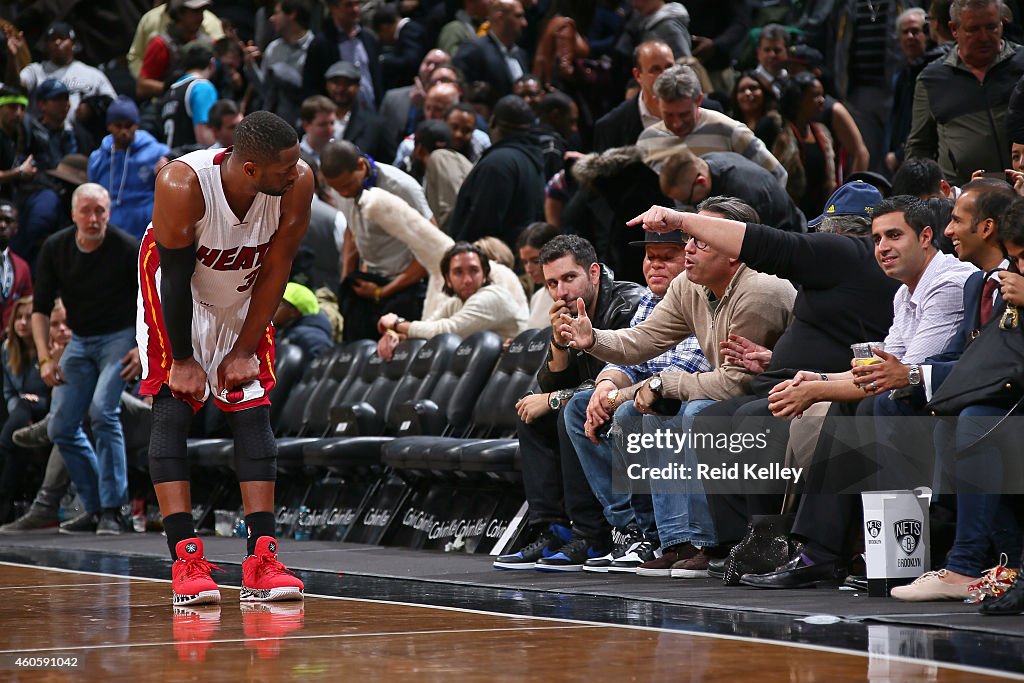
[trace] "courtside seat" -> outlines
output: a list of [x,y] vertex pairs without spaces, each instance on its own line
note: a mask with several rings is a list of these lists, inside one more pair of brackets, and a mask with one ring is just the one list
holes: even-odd
[[[472,444],[488,443],[497,438],[514,441],[516,422],[515,403],[534,386],[536,373],[547,354],[549,330],[527,330],[519,335],[509,346],[488,382],[481,397],[474,409],[474,423],[467,438],[443,438],[421,439],[408,447],[418,452],[406,454],[405,460],[408,466],[428,469],[438,472],[462,472],[462,450]],[[466,471],[481,471],[476,466]]]
[[398,416],[398,406],[423,400],[431,395],[461,342],[458,336],[451,334],[442,334],[432,338],[418,349],[411,363],[402,375],[386,409],[385,435],[367,435],[367,425],[377,419],[376,411],[369,402],[361,402],[351,407],[356,422],[364,422],[358,429],[361,436],[347,437],[329,437],[306,444],[303,449],[306,464],[337,472],[350,466],[380,465],[380,447],[389,441],[408,424]]

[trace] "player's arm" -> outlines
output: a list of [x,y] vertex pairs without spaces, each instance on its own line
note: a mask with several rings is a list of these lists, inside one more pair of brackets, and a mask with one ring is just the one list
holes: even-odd
[[309,225],[314,184],[312,170],[301,160],[297,166],[299,175],[291,189],[281,199],[281,217],[278,230],[266,254],[252,289],[252,297],[247,314],[233,351],[240,355],[251,356],[255,354],[260,341],[280,302],[291,271],[292,263]]
[[192,335],[192,306],[191,279],[195,266],[195,225],[205,214],[205,203],[197,176],[189,166],[183,163],[170,163],[162,169],[156,180],[153,219],[153,229],[159,255],[161,276],[160,295],[164,326],[168,336],[173,358],[169,381],[171,392],[203,398],[206,386],[206,375],[193,358]]

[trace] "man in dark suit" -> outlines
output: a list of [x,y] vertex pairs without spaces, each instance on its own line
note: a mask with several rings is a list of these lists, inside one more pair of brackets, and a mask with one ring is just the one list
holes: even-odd
[[327,0],[330,19],[310,44],[303,72],[303,98],[325,92],[325,73],[332,64],[344,60],[356,65],[360,69],[361,101],[374,112],[384,94],[380,63],[381,50],[378,40],[371,32],[363,30],[359,23],[361,0]]
[[334,138],[347,140],[372,157],[387,162],[394,158],[396,145],[389,137],[379,117],[363,105],[358,96],[361,90],[360,71],[355,65],[343,60],[332,65],[324,74],[327,94],[337,107]]
[[439,66],[451,65],[451,57],[442,50],[434,49],[428,52],[420,64],[414,84],[388,90],[384,95],[378,113],[390,139],[397,143],[407,135],[412,133],[416,123],[423,118],[422,110],[431,73]]
[[491,7],[489,33],[461,46],[455,56],[454,63],[464,73],[466,82],[483,81],[490,84],[498,98],[511,93],[516,80],[529,72],[528,58],[524,50],[516,45],[527,23],[523,7],[519,0],[496,0]]
[[600,153],[611,148],[635,145],[641,132],[647,127],[661,120],[659,102],[653,91],[653,84],[663,71],[674,65],[674,60],[671,48],[661,40],[650,40],[642,43],[635,48],[633,57],[634,67],[632,73],[642,90],[638,96],[625,101],[600,118],[594,125],[594,151]]

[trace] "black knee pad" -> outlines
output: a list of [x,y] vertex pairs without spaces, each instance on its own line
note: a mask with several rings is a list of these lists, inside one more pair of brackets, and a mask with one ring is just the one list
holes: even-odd
[[187,439],[193,414],[192,408],[185,402],[173,396],[165,385],[154,398],[152,409],[152,427],[149,452],[149,468],[152,482],[156,484],[179,481],[189,481],[190,477],[187,455]]
[[235,468],[239,482],[256,481],[275,481],[277,473],[276,459],[277,455],[277,444],[270,425],[269,406],[264,405],[240,411],[226,413],[227,421],[234,437],[234,448]]

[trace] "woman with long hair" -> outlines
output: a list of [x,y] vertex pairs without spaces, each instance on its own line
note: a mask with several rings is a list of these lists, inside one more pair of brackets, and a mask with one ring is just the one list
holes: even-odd
[[782,125],[782,119],[778,111],[778,101],[771,85],[764,76],[751,69],[742,73],[736,81],[732,94],[733,118],[746,124],[765,145],[768,149],[772,149]]
[[824,91],[820,80],[812,73],[802,73],[790,79],[784,86],[779,106],[784,125],[772,149],[774,155],[788,172],[787,192],[806,216],[818,216],[822,211],[825,203],[836,187],[835,155],[832,135],[826,126],[816,120],[824,109]]
[[0,477],[0,521],[6,523],[12,519],[14,510],[13,504],[17,496],[23,494],[23,478],[26,467],[25,454],[12,440],[13,432],[43,418],[49,410],[50,389],[41,379],[31,324],[32,308],[32,296],[17,300],[7,328],[7,337],[0,351],[2,356],[4,383],[4,395],[9,417],[0,430],[0,459],[2,466]]

